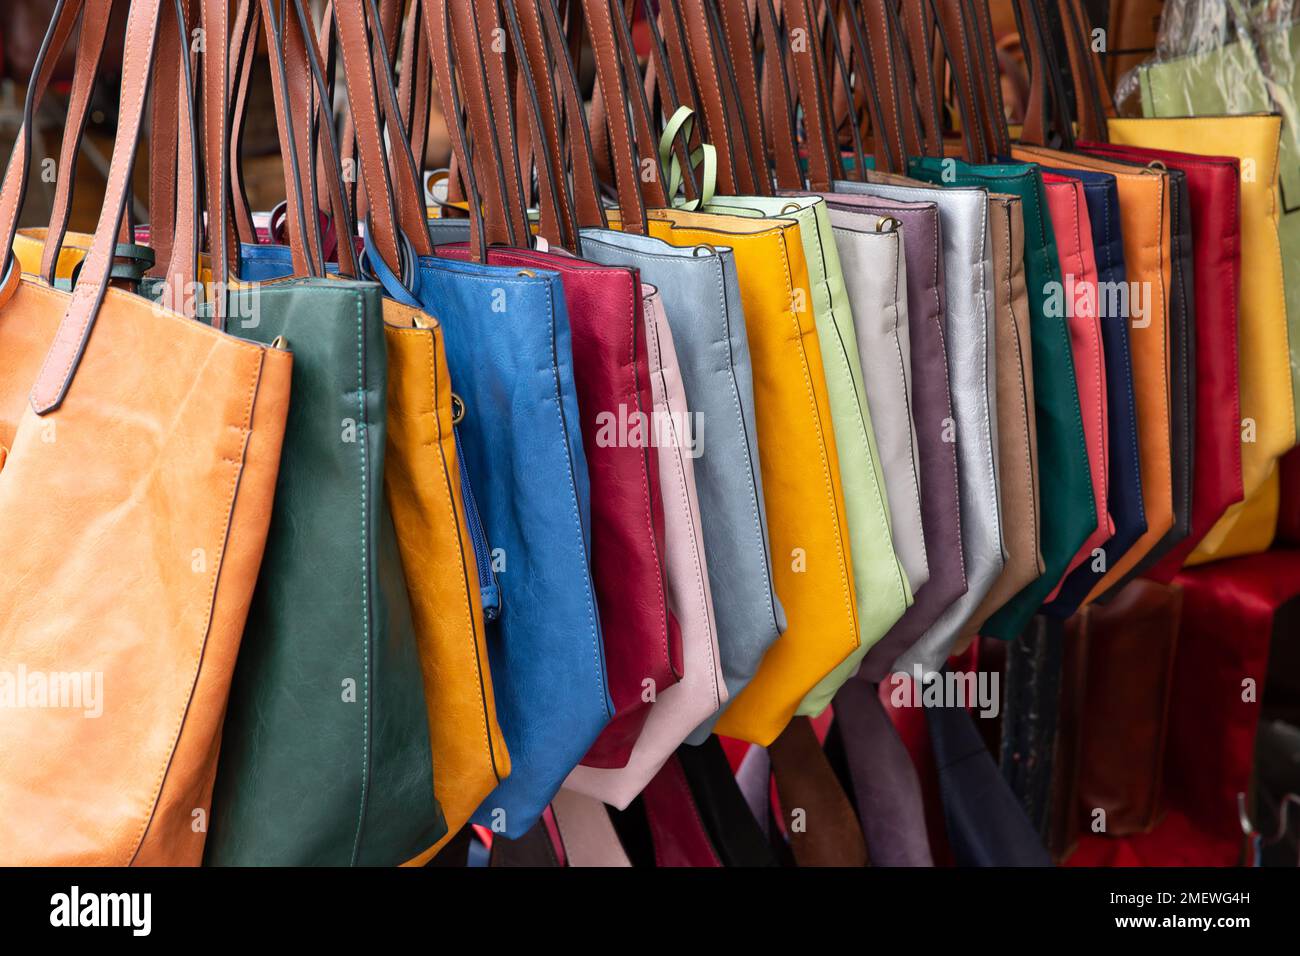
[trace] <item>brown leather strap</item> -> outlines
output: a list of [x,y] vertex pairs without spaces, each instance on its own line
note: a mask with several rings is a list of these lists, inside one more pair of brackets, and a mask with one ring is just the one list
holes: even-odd
[[792,851],[799,866],[835,866],[862,867],[868,864],[866,844],[856,813],[830,765],[808,718],[796,716],[768,749],[782,812]]
[[755,50],[754,23],[750,13],[748,3],[743,0],[723,0],[715,6],[724,45],[739,92],[739,107],[742,113],[746,140],[746,155],[756,160],[757,173],[753,178],[753,191],[770,196],[772,189],[772,178],[768,170],[768,137],[761,99]]
[[762,75],[761,79],[763,108],[770,119],[777,185],[782,189],[803,189],[804,177],[798,154],[797,140],[794,130],[794,113],[790,92],[790,83],[786,67],[785,43],[778,26],[773,0],[756,0],[757,17],[763,44]]
[[[101,61],[112,8],[112,0],[88,0],[81,16],[72,88],[66,113],[67,117],[57,170],[56,190],[52,208],[50,228],[42,255],[41,275],[53,285],[62,240],[70,213],[76,174],[77,158],[89,111],[89,105]],[[163,124],[175,133],[175,120]]]
[[242,146],[252,67],[256,58],[256,44],[251,40],[260,34],[260,8],[251,0],[239,0],[232,30],[230,70],[233,87],[231,96],[232,108],[229,165],[231,173],[231,196],[236,234],[241,243],[254,244],[258,241],[242,172]]

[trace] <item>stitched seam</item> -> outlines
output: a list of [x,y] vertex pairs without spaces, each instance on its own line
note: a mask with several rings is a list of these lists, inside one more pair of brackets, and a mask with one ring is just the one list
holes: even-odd
[[[902,387],[901,393],[904,401],[907,429],[906,453],[911,466],[912,481],[908,483],[917,520],[913,527],[913,531],[921,534],[923,540],[924,532],[921,514],[918,465],[915,456],[915,440],[911,396],[908,384],[908,364],[903,355],[901,330],[903,311],[900,307],[900,273],[905,271],[900,238],[896,233],[892,246],[894,264],[892,269],[894,284],[891,309],[893,316],[892,336],[897,362],[896,368]],[[921,564],[927,577],[929,572],[928,556],[922,547],[920,556]]]
[[[721,370],[726,372],[741,437],[739,444],[750,479],[748,483],[748,492],[762,569],[762,581],[765,594],[768,600],[768,621],[772,626],[772,632],[780,634],[775,611],[776,603],[770,559],[770,550],[759,507],[756,475],[761,474],[755,467],[750,451],[748,439],[748,430],[745,424],[739,384],[736,379],[735,353],[732,343],[731,315],[727,305],[724,271],[720,263],[712,271],[717,284],[719,307],[727,349],[727,367]],[[678,226],[670,223],[673,230],[678,232]],[[680,229],[683,235],[690,230]]]
[[[1105,451],[1105,439],[1106,419],[1102,398],[1104,386],[1100,359],[1092,368],[1095,391],[1094,413],[1099,437],[1100,455],[1095,467],[1090,465],[1093,481],[1094,502],[1099,531],[1105,530],[1108,511]],[[1069,184],[1072,200],[1069,207],[1076,243],[1076,261],[1081,276],[1086,274],[1086,261],[1083,254],[1084,239],[1077,204],[1084,199],[1075,182]],[[1093,322],[1089,321],[1085,330],[1090,345],[1100,353],[1100,341],[1092,341]],[[1098,532],[1094,532],[1088,539],[1095,538]]]
[[667,376],[665,372],[658,334],[658,319],[654,325],[655,336],[647,336],[648,342],[654,341],[651,347],[652,373],[658,376],[661,385],[667,425],[673,440],[673,454],[669,459],[677,466],[670,471],[677,484],[682,511],[690,531],[689,542],[690,553],[695,572],[691,579],[698,599],[703,630],[708,634],[709,640],[704,642],[710,666],[710,673],[715,676],[711,686],[714,705],[719,704],[716,683],[716,664],[713,653],[714,635],[709,612],[709,601],[705,591],[705,570],[699,547],[701,531],[696,525],[694,513],[691,509],[686,474],[686,467],[668,398],[669,394]]
[[369,735],[370,731],[370,658],[372,635],[370,624],[370,567],[367,559],[370,546],[367,469],[368,424],[366,418],[365,399],[363,299],[359,293],[354,296],[357,325],[357,388],[359,440],[356,444],[359,452],[361,531],[360,565],[363,655],[362,764],[361,792],[359,800],[357,825],[351,862],[354,866],[359,858],[363,824],[367,805],[370,773]]
[[[484,744],[494,775],[499,781],[494,752],[490,739],[489,718],[483,682],[483,665],[479,656],[478,629],[475,624],[468,578],[462,574],[466,587],[459,592],[459,610],[464,612],[463,623],[470,636],[470,645],[474,658],[474,667],[479,679],[477,691],[478,710],[483,719],[481,726]],[[404,334],[424,334],[427,345],[426,353],[430,390],[430,407],[424,414],[429,415],[433,422],[436,442],[441,458],[444,479],[448,478],[450,456],[445,455],[444,444],[448,436],[444,435],[441,410],[438,406],[439,394],[437,372],[437,329],[425,329],[402,330]],[[462,526],[457,516],[452,486],[447,482],[448,493],[445,502],[449,528],[454,529],[458,547],[463,551]],[[461,481],[466,481],[468,477],[461,475]]]
[[786,279],[787,305],[784,312],[793,322],[796,335],[795,343],[811,409],[819,454],[821,458],[824,482],[823,489],[826,493],[836,549],[836,555],[841,581],[841,590],[852,631],[850,652],[860,647],[860,628],[854,612],[852,592],[845,565],[846,553],[840,530],[840,515],[834,499],[834,480],[830,472],[825,435],[826,426],[821,417],[811,376],[807,355],[803,345],[803,335],[798,316],[791,308],[795,289],[789,261],[786,232],[783,228],[777,237],[776,249]]
[[[1041,575],[1038,540],[1038,496],[1033,477],[1032,446],[1028,418],[1029,399],[1025,375],[1025,356],[1022,341],[1022,333],[1015,311],[1014,272],[1016,260],[1013,254],[1014,233],[1012,226],[1012,201],[1002,200],[996,205],[1006,217],[1005,269],[1010,339],[1016,353],[1016,367],[1014,371],[1014,383],[1019,387],[1020,401],[1009,410],[1016,416],[1016,423],[1023,439],[1025,489],[1029,496],[1031,505],[1028,517],[1028,532],[1023,543],[1033,555],[1036,568]],[[1023,270],[1023,254],[1021,260]]]
[[[852,359],[840,333],[834,314],[834,306],[822,244],[823,238],[819,222],[814,212],[809,222],[816,235],[815,248],[822,286],[826,291],[828,302],[828,320],[835,335],[835,342],[840,348],[830,350],[839,361],[841,374],[846,375],[854,397],[854,420],[867,465],[867,475],[873,493],[870,517],[875,519],[876,529],[890,545],[890,553],[892,557],[892,535],[887,508],[887,496],[877,480],[876,457],[872,452],[870,437],[868,433],[869,411],[861,405],[857,384],[852,374]],[[907,606],[907,592],[902,580],[903,571],[895,556],[893,560],[894,571],[891,586],[903,606]],[[832,429],[834,425],[834,411],[831,407]],[[855,568],[854,583],[856,594],[857,572]],[[819,329],[817,335],[820,347],[822,338]],[[852,534],[850,528],[850,550],[852,545]],[[802,238],[803,225],[799,224]],[[814,307],[814,323],[816,314]]]

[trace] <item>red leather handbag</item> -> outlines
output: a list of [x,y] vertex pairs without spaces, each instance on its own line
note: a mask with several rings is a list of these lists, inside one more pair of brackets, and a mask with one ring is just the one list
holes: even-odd
[[1106,504],[1109,472],[1108,409],[1105,369],[1098,304],[1098,275],[1088,210],[1081,181],[1068,176],[1044,171],[1042,175],[1060,261],[1063,284],[1060,300],[1066,313],[1098,524],[1071,560],[1063,576],[1046,600],[1054,599],[1066,577],[1114,534],[1115,526]]
[[1243,495],[1238,368],[1238,303],[1240,284],[1240,172],[1238,159],[1081,141],[1076,146],[1089,153],[1118,159],[1158,163],[1185,174],[1191,202],[1196,329],[1195,369],[1194,460],[1191,529],[1189,535],[1144,574],[1154,580],[1169,581],[1229,506],[1242,500]]

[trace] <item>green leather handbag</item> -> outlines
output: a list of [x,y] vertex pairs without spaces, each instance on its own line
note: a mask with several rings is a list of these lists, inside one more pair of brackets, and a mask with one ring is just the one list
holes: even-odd
[[[309,277],[234,286],[228,294],[227,332],[260,342],[279,342],[295,355],[289,413],[267,544],[246,626],[225,720],[205,861],[209,865],[397,865],[432,847],[447,831],[434,791],[430,737],[421,666],[393,520],[384,492],[388,375],[382,289],[374,283],[324,277],[321,243],[300,226],[316,197],[303,197],[298,162],[285,163],[293,263]],[[298,24],[292,14],[278,25],[270,0],[262,0],[284,156],[296,156],[285,103],[307,101],[306,90],[284,89],[282,31]],[[210,36],[205,89],[227,90],[224,42]],[[330,180],[337,201],[340,178]]]

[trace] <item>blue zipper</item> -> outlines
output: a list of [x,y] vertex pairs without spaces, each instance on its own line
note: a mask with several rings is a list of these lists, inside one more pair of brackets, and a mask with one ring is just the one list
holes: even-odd
[[479,512],[469,481],[461,442],[456,429],[455,442],[460,474],[461,493],[469,532],[476,560],[484,617],[486,621],[494,621],[499,617],[501,608],[501,596],[499,586],[491,565],[491,555]]

